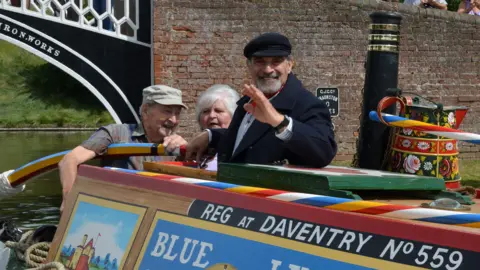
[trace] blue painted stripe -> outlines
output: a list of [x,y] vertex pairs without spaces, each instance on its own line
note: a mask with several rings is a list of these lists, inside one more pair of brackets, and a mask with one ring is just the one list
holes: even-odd
[[[369,116],[370,119],[375,121],[380,122],[380,120],[376,111],[370,111]],[[385,121],[387,118],[385,115],[384,117]]]
[[351,201],[353,200],[349,199],[341,198],[324,196],[320,197],[316,197],[301,199],[293,201],[292,202],[309,205],[322,207],[332,205],[338,204]]
[[[33,165],[59,156],[65,155],[71,151],[72,150],[67,150],[65,151],[49,155],[38,159],[28,163],[18,168],[13,172],[15,172],[19,171],[25,168]],[[133,147],[150,148],[155,144],[149,143],[117,143],[115,144],[111,144],[107,149],[114,148]]]
[[480,214],[459,214],[455,215],[450,215],[446,216],[434,217],[417,219],[415,220],[430,222],[446,224],[464,224],[469,223],[480,222]]
[[208,187],[224,190],[222,189],[225,189],[239,187],[239,185],[232,184],[228,183],[218,182],[203,182],[201,183],[196,183],[195,185],[203,186]]
[[14,172],[16,172],[25,168],[41,162],[47,160],[60,156],[64,155],[71,151],[72,150],[67,150],[69,151],[65,151],[50,155],[44,157],[33,161],[26,164],[16,169]]
[[133,147],[150,148],[155,144],[152,143],[114,143],[116,144],[111,144],[108,148],[116,148]]
[[[412,120],[410,119],[394,115],[388,115],[384,116],[383,117],[383,118],[387,123],[392,122],[401,122],[407,120]],[[370,119],[374,121],[380,122],[380,120],[376,111],[370,111],[369,116]],[[470,143],[476,144],[480,144],[480,140],[461,140]],[[466,133],[468,132],[458,130],[460,131],[455,131],[461,133]],[[448,134],[445,134],[444,137],[449,137]],[[432,131],[435,132],[446,132],[444,131]],[[471,133],[471,134],[475,135],[479,135],[477,134]],[[425,130],[423,129],[420,127],[421,130]]]

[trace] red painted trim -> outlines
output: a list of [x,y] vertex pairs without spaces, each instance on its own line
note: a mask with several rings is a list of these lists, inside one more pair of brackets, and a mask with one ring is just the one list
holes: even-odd
[[228,204],[229,206],[247,209],[295,219],[353,230],[418,241],[472,251],[480,252],[480,233],[474,233],[419,224],[411,223],[407,221],[389,219],[354,213],[349,213],[279,201],[270,200],[242,194],[237,194],[220,190],[165,180],[156,179],[139,175],[134,175],[87,165],[81,165],[78,171],[78,175],[107,182],[132,186],[150,190],[198,199],[220,204]]
[[261,190],[254,192],[249,193],[249,195],[259,196],[261,197],[268,196],[272,196],[282,194],[286,192],[282,191],[266,189],[267,190]]
[[198,164],[197,162],[187,161],[162,161],[158,163],[162,164],[171,165],[182,166],[196,168],[198,168]]
[[[426,140],[423,138],[397,134],[394,145],[392,149],[406,152],[410,152],[421,153],[427,155],[434,156],[438,154],[459,155],[456,145],[457,140],[436,141],[430,140]],[[422,142],[426,142],[425,143],[429,144],[429,148],[425,150],[418,148],[418,144]],[[404,139],[410,141],[411,146],[407,147],[403,146]],[[446,150],[446,144],[451,142],[453,146],[452,150]]]
[[57,164],[53,164],[53,165],[48,166],[19,178],[12,183],[11,184],[12,187],[16,187],[21,185],[22,184],[39,175],[49,171],[52,170],[58,166]]
[[445,182],[445,185],[447,189],[454,189],[461,188],[461,184],[459,179],[458,181],[451,181]]

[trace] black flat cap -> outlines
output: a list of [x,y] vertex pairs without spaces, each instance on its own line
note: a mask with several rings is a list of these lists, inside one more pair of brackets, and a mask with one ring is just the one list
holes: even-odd
[[245,46],[244,51],[244,56],[249,59],[253,56],[261,57],[270,56],[287,56],[291,54],[291,49],[292,47],[287,37],[281,34],[271,32],[273,33],[265,33],[257,37],[252,40]]

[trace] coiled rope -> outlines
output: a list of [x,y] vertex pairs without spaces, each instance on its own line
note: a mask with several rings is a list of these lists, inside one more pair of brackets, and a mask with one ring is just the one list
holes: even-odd
[[34,243],[32,238],[34,230],[24,232],[18,242],[12,241],[6,241],[4,245],[14,250],[18,259],[26,262],[27,266],[32,268],[28,268],[27,270],[64,270],[66,269],[63,264],[59,262],[55,262],[45,263],[47,258],[50,247],[51,242],[42,242]]

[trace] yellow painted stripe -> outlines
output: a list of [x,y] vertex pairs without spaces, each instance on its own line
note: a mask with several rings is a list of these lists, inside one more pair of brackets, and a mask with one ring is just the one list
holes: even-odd
[[451,153],[445,154],[440,154],[433,152],[429,153],[419,152],[414,151],[402,150],[398,148],[394,147],[392,147],[392,149],[399,152],[413,154],[429,156],[447,156],[458,155],[458,152]]
[[474,223],[458,224],[454,224],[456,225],[466,227],[476,228],[480,228],[480,222],[472,222]]
[[[65,155],[58,155],[60,156],[53,157],[49,159],[43,160],[15,172],[9,175],[9,181],[12,185],[19,179],[31,174],[46,167],[54,165],[58,163]],[[118,155],[139,154],[148,154],[151,152],[151,148],[147,147],[118,147],[114,148],[109,148],[107,151],[107,155]],[[165,155],[165,149],[163,145],[159,145],[157,148],[158,155]]]
[[163,175],[163,174],[148,172],[137,172],[137,174],[147,176],[158,176]]
[[429,124],[418,121],[412,120],[403,120],[399,121],[394,121],[390,122],[390,124],[401,127],[405,127],[406,128],[414,126],[430,127],[435,126],[430,124]]
[[225,189],[225,190],[237,193],[240,193],[245,194],[259,191],[263,190],[267,190],[265,188],[261,188],[245,186],[239,186],[237,187],[229,188]]
[[[157,220],[159,219],[200,229],[206,230],[261,243],[276,246],[287,249],[301,252],[320,257],[375,269],[404,270],[423,269],[425,268],[416,267],[398,263],[368,257],[364,256],[336,250],[299,242],[269,235],[228,226],[204,221],[183,216],[158,211],[148,233],[147,239],[151,239]],[[138,269],[147,248],[149,241],[145,241],[134,269]]]
[[367,208],[381,206],[386,205],[388,204],[375,202],[365,201],[353,201],[351,202],[346,202],[332,205],[324,207],[325,208],[336,210],[345,211],[355,211]]
[[63,157],[63,155],[60,155],[49,159],[43,160],[37,163],[31,165],[22,169],[22,170],[15,171],[14,173],[10,174],[8,178],[10,183],[12,184],[19,180],[19,179],[24,177],[30,174],[49,166],[57,164]]
[[[117,148],[112,148],[107,150],[107,155],[117,154],[130,154],[134,153],[139,154],[147,154],[151,152],[151,150],[150,148],[140,147],[119,147]],[[160,154],[162,150],[162,149],[158,149],[159,151]]]
[[407,139],[414,141],[430,141],[447,142],[451,142],[456,140],[454,139],[448,139],[450,138],[444,139],[431,138],[413,137],[402,135],[396,134],[397,139],[398,138],[402,138]]

